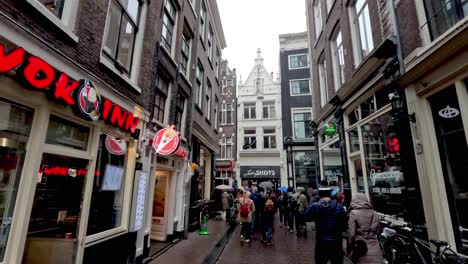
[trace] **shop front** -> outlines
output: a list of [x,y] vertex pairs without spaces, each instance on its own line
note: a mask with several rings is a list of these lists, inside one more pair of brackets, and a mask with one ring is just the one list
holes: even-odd
[[[412,127],[412,135],[415,142],[415,148],[424,206],[430,238],[447,241],[460,253],[468,255],[468,181],[466,175],[468,168],[468,82],[467,65],[468,53],[465,47],[461,49],[455,44],[460,42],[454,39],[441,48],[450,49],[450,58],[430,53],[421,59],[420,64],[409,68],[407,77],[403,80],[409,113],[415,113],[415,121]],[[416,76],[412,74],[416,71],[424,73]]]
[[251,186],[253,185],[258,186],[262,186],[261,183],[270,181],[269,182],[273,183],[272,189],[273,188],[275,189],[281,186],[280,166],[241,166],[240,169],[241,186]]
[[[87,75],[69,66],[63,66],[57,59],[54,66],[2,37],[0,41],[0,187],[1,228],[0,247],[0,263],[88,263],[97,261],[95,251],[99,244],[115,241],[135,230],[131,227],[132,192],[139,132],[144,114],[135,106],[97,84],[85,79]],[[106,259],[111,261],[128,258],[128,249]],[[117,248],[129,248],[127,237],[120,243],[111,244]],[[62,73],[58,68],[68,70]]]

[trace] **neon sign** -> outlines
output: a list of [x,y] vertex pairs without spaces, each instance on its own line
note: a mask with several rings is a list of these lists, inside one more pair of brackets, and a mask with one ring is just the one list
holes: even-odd
[[98,91],[89,80],[74,81],[66,73],[56,71],[50,64],[38,57],[26,53],[24,49],[20,47],[6,53],[4,44],[0,44],[0,73],[7,73],[15,69],[17,78],[27,87],[34,90],[42,90],[47,92],[49,96],[55,100],[74,107],[77,112],[86,119],[93,121],[101,119],[128,132],[135,133],[140,118],[134,116],[133,113],[124,109],[119,105],[114,103],[109,99],[101,97]]

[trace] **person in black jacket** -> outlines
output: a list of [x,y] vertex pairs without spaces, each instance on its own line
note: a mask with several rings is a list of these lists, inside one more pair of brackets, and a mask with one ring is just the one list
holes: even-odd
[[315,222],[316,230],[316,239],[315,258],[316,264],[325,264],[330,260],[332,264],[343,264],[342,233],[347,230],[347,216],[343,206],[330,198],[331,194],[331,188],[326,187],[319,189],[320,202],[312,203],[305,212],[304,215],[308,216]]

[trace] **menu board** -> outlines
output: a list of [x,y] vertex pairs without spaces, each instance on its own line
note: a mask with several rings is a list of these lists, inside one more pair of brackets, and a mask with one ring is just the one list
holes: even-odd
[[145,203],[146,195],[148,180],[148,173],[140,170],[135,171],[135,182],[134,186],[135,186],[133,201],[132,223],[131,228],[133,232],[137,231],[143,228],[143,225],[145,217],[144,210],[145,212]]
[[121,185],[124,172],[124,171],[123,167],[114,166],[107,163],[106,167],[103,181],[102,190],[107,191],[117,191],[121,189]]

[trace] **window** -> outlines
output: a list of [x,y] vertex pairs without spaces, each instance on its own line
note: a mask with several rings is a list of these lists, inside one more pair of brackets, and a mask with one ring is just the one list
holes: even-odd
[[427,15],[429,28],[431,34],[432,40],[437,38],[461,20],[468,15],[468,0],[425,0],[425,7]]
[[222,108],[223,113],[222,122],[224,124],[231,124],[233,123],[232,114],[232,104],[223,104],[223,110]]
[[132,62],[133,52],[135,44],[136,33],[138,30],[140,15],[141,3],[137,0],[128,0],[126,5],[122,5],[120,1],[116,0],[111,0],[110,2],[106,25],[106,30],[104,36],[103,54],[109,59],[114,62],[115,67],[121,72],[129,76],[130,74]]
[[172,0],[165,0],[164,5],[163,21],[162,30],[162,38],[164,47],[170,52],[171,52],[172,45],[173,39],[173,34],[176,16],[176,11],[174,6],[172,2]]
[[243,148],[244,150],[251,149],[256,149],[256,129],[254,128],[252,129],[244,129],[244,143]]
[[330,13],[331,10],[335,1],[336,0],[326,0],[327,8],[327,13]]
[[277,145],[276,144],[276,136],[275,129],[273,128],[264,128],[263,131],[264,136],[263,137],[264,142],[263,143],[263,148],[266,149],[276,149]]
[[213,39],[213,30],[210,23],[209,27],[208,36],[208,48],[207,52],[209,61],[212,62],[213,60],[213,43],[212,45]]
[[181,72],[186,75],[187,77],[189,73],[188,70],[188,66],[190,55],[190,39],[188,35],[184,33],[182,36],[182,40],[181,57],[180,66],[181,64]]
[[256,119],[256,103],[244,103],[244,119]]
[[221,53],[219,47],[217,47],[216,50],[216,54],[218,61],[217,59],[216,68],[216,78],[219,79],[220,70],[221,64]]
[[49,121],[46,138],[46,143],[49,144],[58,145],[79,150],[87,150],[90,131],[88,127],[77,124],[66,119],[64,119],[54,115],[51,115]]
[[326,105],[327,104],[329,99],[328,90],[327,76],[326,65],[326,60],[323,59],[318,65],[319,80],[319,84],[321,93],[321,105],[322,107]]
[[23,167],[27,152],[27,146],[29,139],[34,114],[33,110],[28,108],[5,101],[0,99],[0,107],[2,114],[0,117],[0,133],[2,134],[3,142],[10,142],[16,144],[2,144],[0,147],[0,171],[2,178],[0,185],[0,207],[2,210],[0,221],[2,228],[2,242],[0,245],[0,262],[3,262],[5,255],[12,223],[16,220],[13,217],[16,203],[18,199],[17,195],[18,193]]
[[200,18],[199,31],[201,40],[203,41],[205,40],[206,22],[206,8],[204,0],[202,0],[200,10]]
[[233,80],[231,79],[227,79],[226,82],[226,86],[233,86]]
[[203,82],[204,71],[200,61],[198,61],[196,71],[196,79],[193,92],[194,97],[195,101],[199,108],[202,104],[202,98],[201,94],[203,90],[203,85],[202,80]]
[[219,105],[219,101],[217,97],[215,97],[215,104],[214,113],[215,125],[215,129],[218,129],[218,121],[219,117],[218,112]]
[[[105,134],[101,134],[100,139],[96,167],[96,172],[93,178],[93,190],[88,222],[87,235],[91,235],[112,229],[121,226],[125,185],[124,175],[125,169],[125,158],[128,143],[122,139],[118,140],[114,137]],[[111,144],[119,145],[122,150],[118,152],[114,149],[110,148]]]
[[315,33],[316,39],[318,39],[321,33],[322,29],[322,11],[321,0],[316,0],[314,6],[314,17],[315,29]]
[[289,58],[289,67],[290,71],[292,69],[305,68],[309,67],[308,54],[298,54],[296,55],[290,55]]
[[317,174],[316,176],[316,171],[315,156],[314,152],[307,151],[305,152],[294,152],[294,176],[296,180],[296,185],[303,186],[307,187],[308,184],[312,182],[317,182],[316,180]]
[[264,101],[263,104],[263,118],[269,119],[270,118],[275,118],[275,101]]
[[355,58],[357,62],[356,65],[360,63],[374,48],[371,28],[371,24],[368,5],[366,0],[357,0],[354,6],[353,12],[351,16],[352,20],[353,27],[353,31],[356,38],[354,43],[357,50],[355,50],[356,54]]
[[39,2],[40,3],[46,7],[50,12],[58,18],[60,19],[62,18],[63,10],[65,3],[69,1],[61,0],[49,1],[51,0],[38,0]]
[[211,118],[211,98],[212,88],[211,84],[209,80],[207,80],[206,93],[206,109],[205,115],[206,113],[206,117],[209,121]]
[[232,154],[232,148],[233,144],[232,137],[223,137],[221,140],[221,159],[232,159],[233,155]]
[[297,139],[311,139],[312,137],[312,133],[311,128],[309,124],[311,120],[312,115],[310,110],[297,110],[293,109],[293,118],[294,138]]
[[290,83],[291,95],[309,95],[310,93],[310,80],[308,79],[304,79],[300,80],[290,80]]
[[164,124],[165,118],[165,114],[167,95],[168,97],[169,84],[168,80],[167,80],[160,76],[157,77],[156,90],[156,97],[154,114],[154,118],[161,123]]
[[341,31],[338,31],[338,32],[335,37],[335,38],[331,43],[332,57],[333,69],[334,79],[335,91],[339,89],[344,83],[344,52],[342,38]]
[[186,97],[179,91],[177,94],[175,112],[175,122],[174,124],[181,134],[182,136],[186,135],[184,130],[185,126],[184,121],[185,123],[185,118],[184,114],[186,101]]

